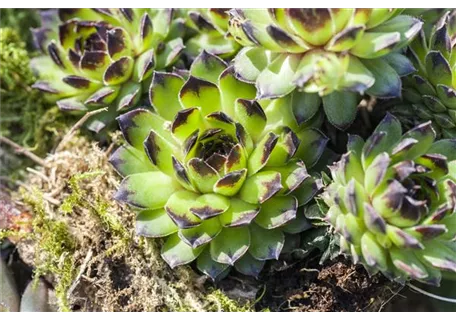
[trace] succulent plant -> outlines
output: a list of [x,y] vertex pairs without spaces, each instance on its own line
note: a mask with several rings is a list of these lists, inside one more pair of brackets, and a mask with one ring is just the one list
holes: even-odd
[[234,9],[229,12],[231,16],[229,31],[239,43],[245,47],[239,52],[234,61],[235,70],[239,79],[256,84],[259,99],[282,97],[293,92],[297,89],[310,95],[309,100],[320,102],[322,97],[323,106],[329,121],[339,128],[344,129],[350,125],[355,118],[360,92],[383,98],[397,97],[401,95],[401,77],[414,71],[413,66],[399,50],[405,47],[420,30],[422,22],[412,16],[400,15],[401,9]]
[[409,76],[404,81],[404,101],[411,104],[412,111],[417,117],[423,121],[432,120],[435,129],[445,138],[456,138],[456,10],[452,10],[444,15],[434,27],[428,37],[423,31],[419,35],[411,44],[408,51],[408,56],[417,69],[417,73]]
[[34,87],[45,92],[51,101],[57,101],[57,105],[63,110],[81,113],[107,106],[109,110],[91,118],[88,124],[89,129],[97,132],[104,128],[118,113],[136,105],[140,101],[142,93],[147,91],[153,70],[164,70],[175,62],[184,47],[181,37],[183,30],[183,20],[174,18],[172,9],[60,9],[57,14],[54,10],[42,12],[42,27],[33,31],[36,44],[44,54],[32,61],[32,66],[39,75],[39,80],[35,83]]
[[35,287],[32,281],[27,286],[21,298],[19,296],[17,288],[13,277],[9,269],[3,259],[0,259],[0,312],[41,312],[50,311],[48,300],[48,289],[45,283],[40,279]]
[[124,178],[115,197],[141,210],[137,216],[136,229],[138,234],[148,237],[168,237],[162,248],[162,257],[172,267],[189,263],[196,259],[198,269],[214,279],[228,272],[230,265],[245,274],[256,276],[262,268],[265,260],[278,258],[284,244],[284,233],[296,234],[310,227],[300,207],[308,203],[320,189],[320,181],[312,177],[307,171],[319,158],[328,140],[319,130],[296,123],[290,100],[255,101],[255,87],[235,79],[232,68],[216,56],[203,51],[192,64],[189,77],[186,81],[177,74],[154,72],[150,92],[150,101],[155,111],[137,109],[121,115],[118,120],[127,144],[119,148],[109,160]]
[[438,286],[443,274],[456,271],[456,247],[454,242],[456,234],[456,140],[440,140],[435,142],[435,133],[430,122],[424,123],[403,134],[400,123],[392,114],[387,114],[369,139],[365,143],[359,136],[350,136],[348,144],[348,152],[330,168],[333,181],[326,189],[322,197],[329,209],[325,218],[340,236],[340,247],[342,252],[350,256],[355,263],[361,262],[371,273],[381,272],[390,278],[400,282],[416,280]]
[[214,54],[224,59],[231,58],[238,52],[241,47],[228,32],[228,22],[229,20],[228,9],[212,8],[208,9],[182,9],[187,17],[186,24],[193,31],[189,38],[185,43],[185,52],[191,57],[196,57],[204,50],[209,53]]

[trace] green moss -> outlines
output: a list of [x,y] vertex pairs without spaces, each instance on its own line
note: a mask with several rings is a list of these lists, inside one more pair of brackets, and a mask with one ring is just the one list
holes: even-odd
[[253,305],[247,304],[242,304],[232,299],[225,295],[222,291],[217,289],[208,294],[206,298],[209,303],[210,301],[210,306],[208,307],[208,311],[219,312],[221,311],[226,312],[255,312]]
[[46,213],[42,195],[36,188],[32,193],[21,189],[22,196],[25,202],[32,207],[34,213],[32,238],[36,241],[34,280],[38,281],[39,277],[44,275],[51,274],[57,278],[55,292],[60,311],[69,311],[70,309],[67,298],[67,292],[71,285],[76,275],[77,271],[74,267],[74,262],[75,242],[64,222],[51,219]]
[[33,47],[32,35],[29,29],[37,27],[40,25],[40,18],[37,9],[19,9],[5,8],[0,10],[0,28],[8,27],[12,29],[16,32],[21,35],[23,41],[27,43],[27,48],[31,50]]

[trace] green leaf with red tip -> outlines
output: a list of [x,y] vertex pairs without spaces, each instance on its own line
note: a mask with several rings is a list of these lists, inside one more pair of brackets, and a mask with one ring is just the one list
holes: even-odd
[[217,171],[213,168],[209,166],[206,162],[200,159],[196,158],[192,158],[187,164],[187,168],[188,172],[190,178],[201,193],[211,193],[213,189],[215,184],[219,178]]
[[418,33],[421,29],[423,23],[420,19],[410,16],[405,15],[401,15],[393,18],[385,22],[373,29],[372,28],[372,32],[395,33],[399,33],[400,39],[394,48],[396,50],[402,48],[408,44]]
[[197,216],[202,220],[211,218],[219,215],[227,211],[230,207],[230,200],[222,195],[211,193],[207,193],[209,194],[204,194],[198,197],[195,201],[190,208],[190,211]]
[[205,80],[190,76],[182,88],[179,95],[181,100],[182,104],[185,108],[200,107],[202,112],[203,116],[217,111],[221,109],[220,94],[218,87],[214,84]]
[[452,71],[451,67],[448,62],[442,54],[441,52],[435,51],[430,51],[426,56],[425,64],[427,76],[430,82],[435,85],[435,86],[439,84],[448,86],[452,88],[452,79],[453,81]]
[[281,54],[268,65],[258,76],[256,80],[257,94],[257,99],[268,99],[282,97],[292,92],[296,86],[292,81],[300,61],[300,55],[291,55]]
[[346,51],[350,49],[359,41],[362,36],[364,32],[365,27],[357,25],[359,26],[351,26],[344,29],[340,32],[332,37],[330,41],[325,45],[325,49],[330,51],[339,52]]
[[155,237],[164,237],[173,234],[179,230],[178,226],[176,225],[163,208],[155,210],[146,210],[142,211],[137,215],[136,220],[136,234],[141,236],[157,238]]
[[254,259],[265,261],[263,260],[278,259],[282,249],[284,245],[285,239],[284,234],[279,229],[267,230],[262,228],[254,223],[250,225],[251,243],[249,250],[249,252]]
[[362,37],[355,46],[350,49],[350,53],[360,58],[367,59],[373,59],[378,58],[387,54],[391,52],[401,40],[401,35],[397,32],[382,33],[378,32],[365,32]]
[[321,179],[312,177],[306,179],[300,184],[301,185],[290,194],[294,196],[298,199],[298,207],[306,204],[311,200],[313,199],[316,194],[317,194],[322,190],[323,186]]
[[201,221],[197,216],[190,211],[190,209],[193,205],[199,196],[197,193],[186,190],[180,190],[175,192],[169,196],[165,205],[165,209],[169,215],[174,222],[180,229],[191,228],[200,225]]
[[240,198],[244,201],[254,204],[260,204],[266,201],[272,197],[280,191],[283,187],[281,183],[281,177],[280,173],[272,171],[263,171],[247,178],[242,187],[239,194]]
[[388,236],[394,244],[398,247],[402,248],[419,249],[423,249],[423,246],[418,239],[407,233],[401,229],[392,225],[388,225],[387,228],[387,232]]
[[222,226],[217,218],[211,219],[203,220],[200,225],[191,228],[185,229],[180,229],[178,234],[181,239],[187,244],[194,248],[199,247],[209,242],[217,236],[222,230]]
[[368,266],[377,268],[380,270],[384,271],[388,270],[388,261],[387,254],[384,248],[381,247],[376,240],[373,234],[366,232],[361,238],[361,249],[364,260]]
[[199,256],[197,260],[197,266],[198,270],[207,275],[213,280],[217,280],[215,279],[223,273],[223,272],[229,268],[229,265],[219,263],[213,260],[211,257],[209,248],[206,248]]
[[236,115],[236,119],[247,131],[255,142],[258,140],[263,132],[267,122],[266,116],[262,108],[258,102],[253,100],[236,99],[234,111]]
[[435,139],[436,134],[430,122],[426,122],[415,127],[410,130],[403,135],[402,139],[412,138],[418,141],[414,146],[407,151],[407,158],[412,159],[427,152],[427,151],[432,145]]
[[224,164],[224,169],[225,173],[241,170],[245,168],[247,164],[247,156],[245,152],[243,147],[239,144],[238,144],[233,147],[228,155]]
[[296,214],[297,208],[298,203],[296,198],[292,196],[278,196],[270,199],[263,203],[261,207],[261,211],[255,219],[255,223],[256,223],[261,227],[265,229],[274,229],[283,225],[292,220],[296,218]]
[[283,186],[283,188],[280,192],[281,195],[286,195],[292,192],[298,188],[304,181],[310,177],[303,162],[299,160],[291,160],[288,164],[284,166],[272,167],[268,167],[268,171],[269,170],[280,173]]
[[260,206],[248,203],[236,198],[231,198],[231,204],[228,210],[223,213],[219,216],[220,223],[225,227],[234,227],[246,225],[249,225],[253,219],[257,216],[260,210]]
[[185,141],[190,135],[194,133],[196,129],[201,127],[202,117],[200,108],[190,108],[179,111],[176,115],[171,128],[173,135],[182,141]]
[[406,250],[402,250],[399,248],[391,248],[390,253],[392,262],[395,267],[403,274],[413,279],[418,280],[426,279],[429,275],[425,266],[415,255],[414,253]]
[[70,98],[64,99],[57,101],[57,106],[58,106],[60,110],[65,111],[75,112],[86,111],[88,110],[86,106],[84,104],[79,97],[74,97]]
[[155,172],[138,173],[127,176],[122,182],[117,192],[114,197],[116,200],[124,202],[140,208],[157,209],[163,207],[167,202],[169,197],[181,187],[169,176],[159,171],[153,171]]
[[259,274],[263,268],[265,264],[265,261],[258,260],[252,257],[250,253],[246,252],[235,264],[234,266],[237,271],[245,275],[254,277],[258,277]]
[[220,263],[225,264],[232,265],[238,260],[246,253],[249,248],[250,244],[250,232],[248,227],[234,227],[232,228],[223,228],[222,232],[210,243],[210,253],[213,260]]
[[354,120],[356,116],[357,109],[358,103],[358,96],[356,93],[348,92],[341,92],[335,91],[323,97],[323,105],[325,113],[331,123],[338,128],[342,130],[346,129]]
[[288,127],[283,127],[278,130],[279,136],[277,143],[273,149],[267,162],[267,166],[282,166],[288,163],[288,162],[295,154],[299,147],[300,141],[296,134]]
[[307,168],[311,168],[317,163],[326,147],[327,143],[329,139],[320,131],[316,129],[310,129],[306,130],[302,130],[296,134],[300,142],[298,149],[296,152],[295,157],[301,159],[305,164]]
[[152,74],[155,66],[154,51],[155,50],[151,49],[145,52],[144,52],[136,58],[134,67],[133,76],[133,80],[137,82],[141,82],[146,79],[150,77]]
[[104,105],[112,103],[115,100],[118,95],[120,91],[118,86],[105,86],[100,89],[87,98],[87,100],[83,103],[90,106]]
[[141,97],[142,89],[140,84],[130,81],[121,85],[119,94],[117,98],[117,106],[116,110],[118,111],[127,109],[134,106],[138,104]]
[[131,57],[123,57],[118,60],[110,64],[105,71],[103,77],[103,81],[105,85],[117,85],[127,81],[131,76],[133,72],[134,62]]
[[225,62],[221,59],[215,55],[211,54],[204,50],[196,57],[190,68],[190,74],[198,78],[217,84],[220,75],[227,66]]
[[214,186],[214,192],[226,196],[234,196],[239,191],[243,184],[247,176],[247,169],[240,170],[231,172],[218,179]]
[[103,80],[103,76],[104,72],[109,65],[111,61],[107,53],[100,51],[85,51],[81,59],[80,64],[80,68],[83,73],[89,78],[99,80]]
[[185,46],[184,45],[181,38],[177,38],[170,41],[166,42],[163,50],[156,54],[156,69],[164,69],[170,66],[175,63],[181,54]]
[[279,138],[277,135],[272,132],[269,132],[258,142],[254,150],[252,151],[248,160],[248,172],[249,176],[253,175],[264,167],[267,163],[272,152],[276,145]]
[[132,174],[153,171],[157,171],[156,167],[152,164],[147,156],[144,152],[132,147],[128,145],[125,145],[120,147],[110,156],[109,161],[114,167],[119,174],[125,177]]
[[437,95],[444,105],[453,110],[456,109],[456,91],[454,88],[439,84],[439,85],[436,86]]
[[119,116],[118,119],[119,125],[124,137],[128,143],[139,150],[143,150],[143,142],[149,134],[150,130],[153,129],[162,137],[168,141],[172,141],[172,137],[169,131],[165,127],[165,120],[159,116],[145,109],[136,109]]
[[189,263],[196,259],[200,255],[204,249],[204,245],[194,249],[181,240],[177,234],[172,234],[167,240],[163,246],[161,252],[162,257],[167,263],[171,268]]
[[169,121],[173,121],[177,114],[182,108],[178,96],[180,90],[184,83],[184,80],[177,74],[161,72],[154,72],[149,92],[149,97],[151,104],[159,115]]
[[108,52],[112,60],[117,60],[122,57],[132,56],[132,51],[133,45],[130,36],[125,29],[121,28],[113,28],[107,32],[107,46]]
[[177,151],[171,144],[159,135],[158,135],[153,128],[144,142],[144,148],[148,157],[153,164],[161,171],[169,175],[173,175],[174,169],[172,159],[172,157]]

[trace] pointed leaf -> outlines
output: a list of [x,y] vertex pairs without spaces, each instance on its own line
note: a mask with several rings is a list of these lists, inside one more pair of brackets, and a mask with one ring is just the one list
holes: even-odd
[[179,230],[178,226],[176,225],[163,208],[155,210],[146,210],[142,211],[137,215],[136,220],[136,234],[141,236],[157,238],[155,237],[164,237],[174,233]]
[[190,211],[201,219],[204,220],[222,214],[230,208],[230,200],[224,196],[210,193],[211,194],[204,194],[197,198],[193,205],[190,207]]
[[228,210],[220,215],[219,217],[221,224],[225,227],[234,227],[246,225],[250,224],[253,219],[257,216],[260,210],[260,206],[248,203],[236,198],[231,198],[231,204]]
[[223,228],[222,232],[210,243],[210,253],[213,260],[220,263],[225,264],[232,265],[244,255],[247,251],[250,245],[250,233],[248,227],[236,227],[232,228]]
[[187,244],[191,246],[192,248],[196,248],[201,246],[209,242],[213,239],[220,233],[222,229],[222,225],[220,224],[218,219],[214,218],[215,219],[209,219],[202,221],[200,225],[187,229],[180,229],[178,234],[181,239]]
[[140,208],[157,209],[163,207],[174,192],[181,187],[170,177],[159,171],[153,171],[155,172],[138,173],[127,176],[122,182],[117,192],[114,197],[115,200],[121,201]]
[[240,191],[239,195],[242,200],[254,204],[259,204],[263,203],[272,197],[283,188],[281,181],[281,177],[280,173],[272,171],[262,171],[246,179],[246,180]]
[[215,281],[216,278],[221,275],[224,271],[228,269],[229,265],[227,264],[222,264],[212,260],[209,248],[206,248],[199,256],[197,260],[197,266],[198,270],[207,275],[213,280]]
[[201,253],[204,249],[204,245],[194,249],[189,246],[179,238],[178,234],[172,234],[167,240],[162,248],[161,253],[162,258],[164,259],[171,268],[181,265],[187,264],[191,262],[197,258]]
[[265,261],[258,260],[252,257],[250,253],[248,252],[246,253],[245,253],[243,257],[236,262],[234,266],[237,271],[245,275],[250,276],[257,278],[259,274],[263,268],[265,264]]
[[119,147],[110,157],[109,161],[114,167],[119,174],[125,177],[132,174],[139,173],[147,172],[156,170],[156,167],[152,164],[147,156],[144,152],[132,147],[127,145]]
[[249,250],[249,252],[254,259],[265,261],[263,260],[278,259],[285,242],[285,238],[282,232],[278,229],[268,230],[262,228],[255,224],[250,224],[251,244]]
[[186,190],[181,190],[174,193],[168,197],[165,207],[166,211],[174,222],[180,229],[189,228],[200,225],[201,220],[189,210],[193,205],[199,195],[196,193]]

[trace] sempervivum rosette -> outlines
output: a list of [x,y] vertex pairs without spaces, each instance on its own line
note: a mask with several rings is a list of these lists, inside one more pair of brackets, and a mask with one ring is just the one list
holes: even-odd
[[[452,10],[444,15],[434,27],[430,35],[426,35],[423,31],[412,43],[408,51],[409,57],[415,66],[418,72],[406,78],[404,89],[404,101],[411,104],[414,115],[423,121],[432,120],[434,127],[445,138],[456,138],[456,10]],[[397,110],[400,115],[403,110]],[[408,110],[404,110],[407,114]]]
[[187,17],[186,24],[193,32],[190,32],[190,37],[185,43],[186,46],[185,51],[190,57],[195,57],[204,50],[209,53],[214,54],[224,59],[233,57],[241,47],[228,32],[228,22],[229,20],[228,9],[214,8],[207,9],[183,9],[184,13]]
[[365,143],[359,136],[353,136],[349,139],[348,151],[337,164],[331,167],[333,181],[322,196],[329,208],[326,219],[340,235],[340,246],[343,253],[350,255],[355,263],[361,262],[372,273],[381,272],[392,279],[402,282],[416,280],[438,286],[444,272],[456,272],[456,248],[455,244],[456,228],[456,140],[441,140],[434,143],[435,133],[429,122],[422,124],[403,134],[398,119],[388,114],[376,129],[372,136]]
[[153,70],[163,70],[174,63],[184,47],[180,37],[183,30],[182,20],[173,18],[172,9],[59,9],[58,14],[53,11],[45,13],[42,28],[34,30],[35,41],[44,54],[31,62],[39,77],[34,87],[47,93],[48,98],[55,102],[63,110],[81,113],[108,106],[109,110],[91,119],[88,127],[97,132],[104,128],[109,121],[113,120],[118,113],[136,105],[140,100],[141,94],[147,90]]
[[422,22],[415,18],[401,14],[401,9],[296,9],[234,9],[230,11],[231,16],[229,31],[244,47],[236,57],[234,65],[236,73],[242,80],[255,83],[258,90],[258,98],[277,98],[291,93],[296,89],[306,92],[316,99],[323,96],[323,104],[327,117],[335,126],[344,129],[354,120],[359,100],[359,93],[367,93],[373,96],[385,98],[398,97],[401,93],[401,82],[400,77],[414,71],[413,66],[398,50],[406,46],[421,28]]
[[267,259],[277,259],[283,247],[286,233],[298,233],[310,227],[302,211],[297,208],[309,202],[320,188],[319,181],[311,177],[307,170],[317,161],[324,149],[327,139],[316,129],[299,126],[293,115],[291,104],[283,105],[284,101],[266,102],[264,108],[255,99],[255,88],[236,79],[232,72],[220,58],[204,52],[192,63],[189,77],[186,81],[176,74],[155,72],[150,89],[150,99],[155,112],[144,109],[134,110],[120,116],[118,120],[127,144],[116,151],[110,161],[124,178],[115,198],[143,210],[137,216],[137,233],[147,237],[168,237],[162,249],[162,256],[172,268],[197,259],[197,267],[214,279],[233,266],[242,273],[257,276]]

